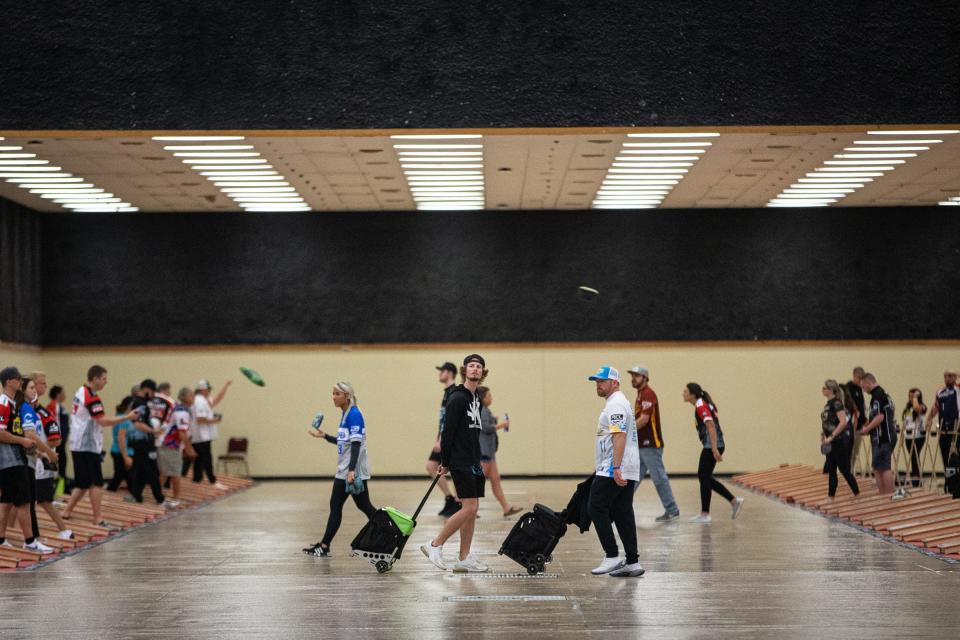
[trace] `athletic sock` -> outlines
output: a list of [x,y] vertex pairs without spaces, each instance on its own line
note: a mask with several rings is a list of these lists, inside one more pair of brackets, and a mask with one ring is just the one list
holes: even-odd
[[25,538],[25,544],[28,545],[32,545],[35,541],[36,539],[33,537],[28,537],[30,538]]

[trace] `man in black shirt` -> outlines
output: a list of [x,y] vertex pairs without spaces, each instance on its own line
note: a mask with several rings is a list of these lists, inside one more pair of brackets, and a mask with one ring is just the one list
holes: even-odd
[[851,471],[855,468],[858,454],[863,436],[859,432],[867,421],[867,415],[865,409],[865,401],[863,391],[860,385],[865,371],[863,367],[857,365],[852,372],[852,379],[845,385],[844,389],[849,393],[858,412],[856,416],[851,418],[856,420],[853,425],[854,441],[852,445]]
[[871,439],[873,457],[872,463],[879,495],[889,495],[894,493],[894,483],[891,462],[892,451],[896,442],[897,436],[893,405],[888,395],[883,388],[879,386],[874,375],[866,372],[861,378],[861,388],[871,396],[869,420],[859,432],[864,435],[869,434]]
[[487,375],[484,359],[478,353],[465,357],[460,373],[465,383],[455,387],[447,402],[443,427],[441,433],[441,463],[437,473],[442,474],[449,470],[462,505],[461,509],[449,517],[440,533],[433,541],[420,547],[422,552],[434,565],[443,570],[447,568],[442,556],[442,546],[455,532],[460,531],[460,553],[453,567],[453,572],[488,572],[488,567],[475,559],[470,552],[480,497],[484,496],[485,478],[482,471],[479,438],[481,427],[481,405],[475,390]]
[[[426,464],[428,475],[432,478],[436,475],[441,462],[441,434],[443,430],[446,406],[450,396],[456,387],[455,380],[457,373],[457,367],[451,362],[447,362],[435,368],[439,371],[439,382],[445,386],[440,408],[438,433],[433,447]],[[447,479],[441,476],[438,482],[439,487],[445,496],[445,503],[443,508],[437,515],[444,517],[448,517],[454,514],[461,508],[461,504],[451,492]]]
[[165,499],[160,482],[155,438],[163,433],[162,421],[152,416],[152,405],[157,389],[157,383],[151,379],[145,379],[141,384],[138,394],[133,400],[132,410],[139,412],[139,417],[133,421],[134,428],[138,430],[138,434],[128,433],[128,442],[134,452],[132,469],[128,477],[128,489],[136,502],[143,502],[143,489],[149,484],[157,504],[163,504]]
[[950,449],[956,446],[956,437],[958,422],[960,422],[960,390],[957,386],[957,371],[947,369],[944,373],[944,386],[938,389],[935,395],[935,401],[929,414],[926,419],[926,425],[929,432],[934,419],[939,417],[939,436],[938,441],[945,471],[949,467]]

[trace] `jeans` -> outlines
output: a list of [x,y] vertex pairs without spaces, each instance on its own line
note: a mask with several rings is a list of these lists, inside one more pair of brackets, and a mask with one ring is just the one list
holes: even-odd
[[607,558],[615,558],[620,554],[613,531],[613,523],[615,523],[624,547],[627,564],[638,563],[638,553],[636,527],[632,502],[637,481],[629,481],[625,487],[618,486],[612,478],[596,476],[591,486],[588,510]]
[[647,472],[649,472],[661,502],[666,512],[670,514],[679,514],[679,509],[674,498],[668,476],[663,465],[663,448],[639,448],[640,458],[640,479],[637,483],[638,488]]

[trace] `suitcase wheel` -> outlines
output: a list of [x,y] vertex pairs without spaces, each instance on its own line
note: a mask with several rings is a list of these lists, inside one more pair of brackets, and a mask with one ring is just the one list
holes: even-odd
[[392,569],[392,564],[384,560],[380,560],[375,563],[375,567],[379,574],[386,573]]

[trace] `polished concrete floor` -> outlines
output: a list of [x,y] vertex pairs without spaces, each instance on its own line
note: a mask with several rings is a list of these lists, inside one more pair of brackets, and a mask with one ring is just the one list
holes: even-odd
[[[319,539],[326,516],[330,482],[271,482],[36,570],[0,575],[0,638],[55,638],[347,638],[612,638],[625,637],[738,639],[753,638],[960,638],[960,567],[880,540],[841,523],[749,493],[741,517],[731,522],[726,503],[714,501],[714,523],[704,526],[685,521],[699,509],[696,480],[675,480],[674,489],[685,516],[675,524],[657,525],[652,521],[662,510],[648,480],[635,496],[642,561],[649,573],[636,580],[589,575],[602,556],[594,531],[581,535],[572,527],[557,549],[544,577],[527,578],[518,564],[495,554],[513,521],[504,521],[493,498],[482,501],[475,550],[497,575],[462,577],[434,569],[416,548],[440,527],[440,517],[424,515],[402,559],[389,574],[379,575],[366,561],[348,556],[350,541],[363,520],[350,502],[330,559],[303,556],[300,548]],[[528,507],[537,501],[562,509],[576,481],[507,481],[508,499]],[[412,512],[427,482],[372,482],[373,503]],[[424,513],[433,514],[441,507],[438,491]],[[452,558],[456,545],[453,539],[446,552]]]

